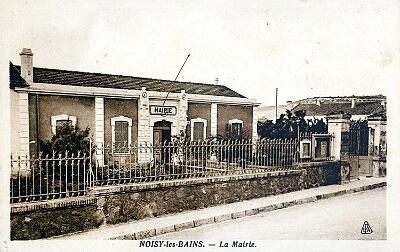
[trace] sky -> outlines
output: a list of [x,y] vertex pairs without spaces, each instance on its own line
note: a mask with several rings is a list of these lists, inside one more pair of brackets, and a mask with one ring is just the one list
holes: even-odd
[[394,0],[375,1],[353,0],[319,1],[315,0],[270,1],[97,1],[3,1],[1,23],[11,59],[14,64],[20,64],[19,53],[23,47],[31,48],[34,54],[34,66],[92,72],[96,72],[173,80],[189,52],[189,58],[178,79],[183,81],[215,83],[215,78],[219,78],[219,84],[225,85],[234,90],[265,105],[275,105],[275,88],[279,88],[278,97],[279,104],[308,97],[321,96],[361,95],[387,94],[398,79],[400,45],[398,39],[400,29],[399,2]]

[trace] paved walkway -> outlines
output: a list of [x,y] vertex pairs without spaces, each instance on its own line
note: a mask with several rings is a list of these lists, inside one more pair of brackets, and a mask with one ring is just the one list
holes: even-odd
[[315,201],[340,195],[362,191],[384,186],[386,185],[386,178],[369,178],[361,177],[360,180],[352,181],[346,184],[340,185],[321,186],[321,187],[255,199],[196,210],[169,215],[110,226],[106,226],[80,233],[64,235],[59,237],[53,237],[48,239],[98,239],[102,240],[111,239],[143,239],[166,233],[178,231],[203,225],[210,224],[256,214],[266,212],[291,206]]

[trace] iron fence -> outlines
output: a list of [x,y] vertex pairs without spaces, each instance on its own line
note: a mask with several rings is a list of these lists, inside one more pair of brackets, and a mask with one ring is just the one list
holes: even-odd
[[31,201],[38,201],[84,195],[87,189],[93,182],[90,178],[90,173],[91,156],[87,153],[78,151],[77,154],[66,151],[62,153],[54,153],[45,155],[41,153],[38,157],[33,156],[29,158],[28,156],[20,157],[19,155],[15,160],[11,155],[10,199],[11,203]]
[[300,158],[299,149],[299,139],[273,139],[254,142],[247,140],[189,142],[185,143],[171,142],[160,145],[143,144],[127,146],[92,146],[90,151],[73,153],[65,152],[48,155],[41,154],[37,157],[11,157],[11,167],[12,171],[10,197],[11,203],[49,200],[53,199],[85,195],[90,187],[98,186],[157,181],[240,174],[267,172],[281,170],[297,169]]
[[103,185],[146,182],[151,181],[225,175],[288,169],[292,169],[297,160],[297,139],[277,139],[273,140],[263,140],[256,143],[247,140],[188,142],[183,144],[171,142],[154,146],[150,144],[125,146],[113,147],[109,146],[101,147],[96,147],[97,156],[104,160],[104,164],[97,162],[93,170],[95,185]]

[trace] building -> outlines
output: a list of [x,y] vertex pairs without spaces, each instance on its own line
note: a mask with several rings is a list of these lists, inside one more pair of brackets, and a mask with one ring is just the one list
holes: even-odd
[[306,113],[305,119],[325,119],[327,115],[341,112],[346,113],[351,115],[351,120],[365,120],[370,115],[383,112],[386,110],[386,97],[382,95],[375,95],[373,96],[355,96],[321,97],[316,97],[303,99],[296,102],[298,104],[290,110],[293,113],[297,111],[305,111]]
[[[117,143],[132,144],[150,143],[155,144],[170,140],[172,135],[177,135],[184,129],[194,142],[208,137],[218,135],[227,136],[229,130],[233,130],[244,137],[249,139],[257,137],[256,120],[253,114],[254,108],[258,105],[254,99],[247,98],[223,85],[183,82],[126,76],[33,67],[33,54],[30,49],[24,48],[20,54],[21,60],[21,67],[10,62],[10,85],[12,126],[12,154],[16,156],[37,154],[39,150],[39,140],[49,140],[57,131],[57,127],[66,123],[83,129],[89,126],[93,140],[98,146]],[[145,161],[152,157],[144,155],[139,156],[139,161]],[[96,156],[101,163],[102,157]]]
[[[280,114],[285,114],[286,110],[290,110],[293,114],[297,111],[305,111],[306,113],[305,119],[326,119],[327,115],[341,112],[351,114],[351,120],[365,120],[370,115],[378,113],[385,113],[386,109],[386,97],[382,95],[375,95],[373,96],[349,96],[327,97],[319,97],[307,98],[296,101],[289,101],[284,105],[278,105],[278,118]],[[256,113],[257,120],[263,121],[268,120],[275,121],[275,106],[264,106],[262,107],[258,107]]]

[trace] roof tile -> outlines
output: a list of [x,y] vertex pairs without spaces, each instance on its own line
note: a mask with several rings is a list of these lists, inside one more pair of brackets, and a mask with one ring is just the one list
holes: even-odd
[[[42,83],[66,85],[77,86],[110,88],[139,90],[143,87],[150,91],[173,92],[178,93],[182,90],[190,94],[196,94],[220,96],[237,97],[244,98],[246,97],[223,85],[219,85],[199,83],[162,80],[157,79],[107,74],[83,72],[34,67],[33,72],[33,81],[37,83]],[[17,74],[17,77],[11,75],[11,69],[10,72],[10,82],[16,83],[15,78],[17,78],[20,70],[20,66],[13,65],[13,69],[17,71],[12,73]]]

